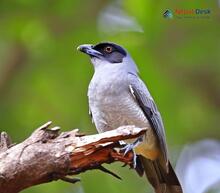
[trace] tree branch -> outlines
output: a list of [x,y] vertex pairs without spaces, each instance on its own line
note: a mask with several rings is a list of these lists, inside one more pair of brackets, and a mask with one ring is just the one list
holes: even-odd
[[79,181],[78,179],[70,178],[66,177],[69,175],[74,175],[93,169],[99,169],[112,175],[118,177],[117,175],[106,169],[101,165],[104,163],[111,163],[116,161],[120,161],[126,164],[132,165],[133,157],[133,153],[129,151],[126,155],[119,149],[123,146],[118,142],[121,140],[135,138],[147,132],[150,128],[137,128],[133,126],[125,126],[114,130],[99,134],[84,136],[80,135],[77,129],[59,134],[60,127],[55,127],[48,129],[52,122],[48,122],[33,132],[31,136],[21,143],[16,145],[11,145],[9,136],[4,132],[1,133],[0,140],[0,187],[1,193],[16,193],[31,186],[60,179],[72,183]]

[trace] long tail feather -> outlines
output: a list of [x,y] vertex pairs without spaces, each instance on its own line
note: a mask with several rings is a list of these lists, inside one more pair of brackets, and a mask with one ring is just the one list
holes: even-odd
[[142,156],[141,155],[141,159],[145,172],[145,173],[149,181],[154,188],[155,189],[155,193],[183,193],[181,186],[177,177],[169,161],[169,167],[168,172],[160,165],[159,161],[152,161]]

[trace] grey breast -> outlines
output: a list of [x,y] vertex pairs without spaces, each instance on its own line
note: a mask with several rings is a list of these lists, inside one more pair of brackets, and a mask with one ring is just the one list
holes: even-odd
[[98,131],[99,132],[103,132],[109,130],[115,129],[123,125],[134,125],[138,127],[142,127],[149,126],[149,123],[140,107],[136,102],[129,89],[129,84],[127,81],[126,76],[120,76],[116,75],[108,76],[96,76],[96,73],[90,83],[88,93],[90,110],[91,110],[94,122]]

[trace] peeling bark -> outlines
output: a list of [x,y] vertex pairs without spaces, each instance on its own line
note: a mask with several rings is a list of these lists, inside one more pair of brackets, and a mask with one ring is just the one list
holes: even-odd
[[0,138],[0,193],[16,193],[26,188],[39,184],[61,179],[62,180],[73,183],[80,180],[66,177],[68,175],[74,175],[93,169],[98,169],[111,174],[117,177],[116,175],[102,167],[102,163],[112,163],[116,161],[120,161],[128,165],[132,165],[133,157],[133,153],[129,151],[126,155],[121,151],[122,145],[118,142],[121,140],[135,138],[145,133],[145,132],[151,128],[137,128],[133,126],[127,126],[121,127],[115,130],[99,134],[84,136],[80,135],[77,129],[67,132],[59,133],[60,127],[55,127],[48,129],[52,122],[48,122],[33,132],[31,136],[21,143],[16,145],[11,145],[11,141],[8,135],[4,132],[1,133]]

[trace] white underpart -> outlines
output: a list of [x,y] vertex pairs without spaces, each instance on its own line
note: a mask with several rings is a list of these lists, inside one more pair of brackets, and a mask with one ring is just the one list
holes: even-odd
[[126,63],[126,59],[124,59],[123,63],[113,63],[93,58],[92,62],[95,68],[95,72],[90,84],[88,93],[89,101],[89,105],[93,116],[94,122],[99,132],[103,132],[106,128],[113,129],[123,125],[136,125],[137,127],[141,127],[148,126],[148,121],[145,116],[143,112],[135,100],[129,89],[132,89],[129,85],[127,78],[127,69],[130,68],[136,71],[136,66],[130,66]]

